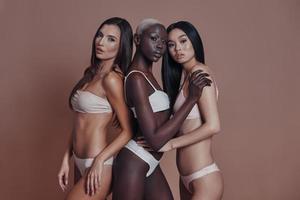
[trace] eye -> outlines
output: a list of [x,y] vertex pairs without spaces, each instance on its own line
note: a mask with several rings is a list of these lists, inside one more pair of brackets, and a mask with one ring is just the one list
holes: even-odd
[[168,48],[172,48],[176,45],[174,43],[170,43],[170,42],[166,45],[168,45]]
[[103,37],[103,33],[102,32],[98,32],[97,36],[95,37],[99,38]]
[[157,41],[158,38],[154,36],[152,36],[150,37],[152,41]]
[[185,39],[183,39],[179,42],[182,44],[186,43],[188,41]]
[[115,39],[111,37],[110,38],[109,36],[108,41],[113,42],[115,42]]

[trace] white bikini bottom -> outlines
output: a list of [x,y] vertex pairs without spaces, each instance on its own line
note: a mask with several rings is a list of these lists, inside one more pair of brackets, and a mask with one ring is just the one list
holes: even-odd
[[218,167],[215,163],[212,164],[207,166],[189,175],[185,176],[180,176],[183,183],[186,188],[189,192],[191,192],[190,187],[189,188],[191,182],[196,179],[203,177],[211,173],[218,171],[220,171]]
[[[82,176],[85,172],[87,168],[91,167],[92,164],[94,160],[94,158],[84,158],[86,159],[79,158],[76,156],[74,152],[73,153],[74,160],[76,165],[80,171],[80,172]],[[113,157],[110,158],[104,162],[104,165],[112,165],[113,163]]]
[[129,149],[132,152],[144,161],[149,165],[149,169],[146,175],[146,177],[150,176],[158,165],[159,163],[159,161],[154,158],[152,154],[151,154],[142,147],[137,144],[134,140],[130,140],[125,146],[125,148]]

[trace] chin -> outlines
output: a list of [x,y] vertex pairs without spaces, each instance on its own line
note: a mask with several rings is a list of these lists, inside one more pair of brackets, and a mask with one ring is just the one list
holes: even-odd
[[157,62],[161,59],[159,58],[154,58],[153,57],[152,62]]
[[186,62],[182,60],[180,60],[174,59],[176,63],[182,64]]
[[105,59],[103,55],[101,54],[96,54],[96,58],[101,60]]

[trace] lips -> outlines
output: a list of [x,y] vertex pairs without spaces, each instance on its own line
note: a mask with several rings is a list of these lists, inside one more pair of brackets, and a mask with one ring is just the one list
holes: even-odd
[[182,59],[184,56],[184,54],[176,54],[175,57],[177,59]]
[[154,56],[160,58],[162,55],[162,53],[158,51],[156,51],[155,53],[154,51]]
[[96,47],[96,52],[99,53],[103,53],[105,51],[101,49],[102,48]]

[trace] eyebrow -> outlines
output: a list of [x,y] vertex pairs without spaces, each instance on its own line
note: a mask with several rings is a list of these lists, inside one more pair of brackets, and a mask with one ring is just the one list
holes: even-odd
[[180,38],[188,35],[184,34],[183,34],[178,37],[179,38]]
[[107,35],[108,37],[112,37],[116,39],[117,39],[119,38],[113,35]]
[[[187,35],[185,34],[183,34],[178,37],[178,38],[187,37]],[[169,40],[166,42],[175,42],[173,40]]]
[[[117,39],[119,38],[113,35],[107,35],[108,37],[112,37],[116,39]],[[99,31],[98,34],[102,34],[104,37],[104,33],[101,31]]]

